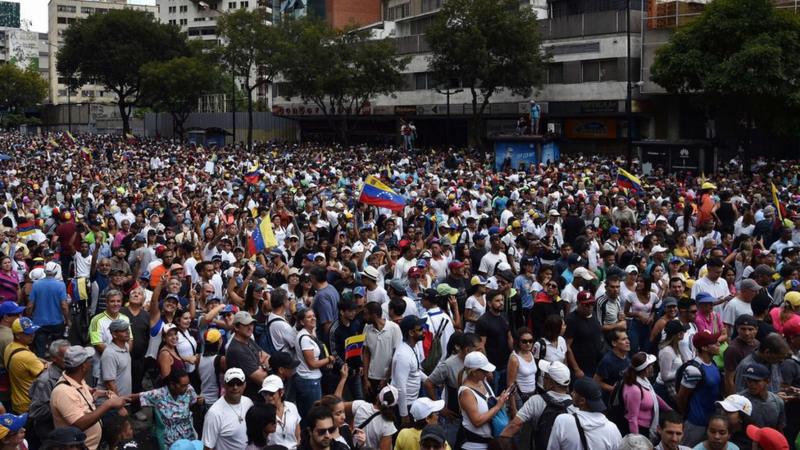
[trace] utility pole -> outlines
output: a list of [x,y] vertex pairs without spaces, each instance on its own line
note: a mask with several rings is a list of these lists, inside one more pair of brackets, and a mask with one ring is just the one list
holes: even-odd
[[436,88],[437,93],[442,94],[446,96],[446,120],[445,129],[446,146],[450,147],[450,122],[451,118],[450,103],[450,96],[456,94],[463,92],[463,89],[458,88],[456,89],[442,89]]
[[627,85],[626,106],[627,128],[627,169],[631,170],[633,155],[633,145],[632,141],[633,137],[632,100],[631,65],[631,32],[630,28],[631,24],[630,16],[631,10],[631,0],[626,0],[626,42],[627,40],[626,50],[627,54],[626,59],[626,75]]

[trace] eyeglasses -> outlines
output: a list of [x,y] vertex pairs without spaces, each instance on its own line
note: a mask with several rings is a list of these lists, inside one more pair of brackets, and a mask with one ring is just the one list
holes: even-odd
[[519,341],[521,342],[519,343],[524,344],[532,344],[533,342],[533,340],[531,339],[523,339]]
[[558,288],[558,285],[554,283],[552,283],[547,285],[548,288]]
[[315,429],[314,432],[319,436],[324,436],[327,434],[334,434],[337,430],[337,429],[334,425],[334,427],[319,429]]
[[241,386],[245,383],[237,378],[226,383],[227,386]]

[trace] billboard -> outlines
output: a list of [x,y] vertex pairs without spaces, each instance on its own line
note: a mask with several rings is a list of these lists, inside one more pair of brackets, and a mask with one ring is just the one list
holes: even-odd
[[498,141],[494,143],[495,151],[495,171],[503,171],[505,166],[509,166],[513,169],[519,169],[522,163],[527,167],[531,165],[537,164],[537,144],[532,142],[518,141]]

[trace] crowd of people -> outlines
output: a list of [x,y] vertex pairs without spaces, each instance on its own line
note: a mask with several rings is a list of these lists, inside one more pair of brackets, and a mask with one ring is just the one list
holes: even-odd
[[[175,141],[88,134],[25,135],[0,133],[0,253],[0,449],[51,449],[386,450],[590,450],[733,450],[798,448],[800,402],[800,172],[793,162],[754,160],[746,172],[737,159],[721,165],[714,174],[668,174],[658,167],[635,186],[617,182],[618,159],[564,154],[559,162],[496,173],[493,160],[482,153],[277,143],[209,148]],[[390,204],[359,195],[368,175],[378,178]]]

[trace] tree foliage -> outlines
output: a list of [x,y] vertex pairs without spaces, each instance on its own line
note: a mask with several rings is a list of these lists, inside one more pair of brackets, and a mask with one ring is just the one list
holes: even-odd
[[40,75],[37,71],[31,68],[21,69],[14,64],[0,64],[0,109],[4,110],[17,111],[23,108],[36,105],[42,101],[47,95],[47,82]]
[[492,96],[505,88],[515,95],[527,97],[543,83],[549,58],[542,50],[535,13],[528,8],[520,8],[519,0],[448,0],[427,30],[426,37],[432,52],[430,67],[435,79],[442,81],[442,88],[456,83],[471,93],[473,110],[472,142],[479,143],[481,117]]
[[784,126],[785,118],[795,118],[800,110],[800,87],[797,82],[800,77],[800,18],[793,14],[777,10],[771,0],[714,0],[698,19],[677,31],[664,46],[658,49],[650,78],[671,93],[692,94],[710,111],[724,111],[780,132],[797,128]]
[[318,107],[342,141],[347,142],[349,122],[362,114],[370,99],[378,95],[389,95],[403,86],[403,78],[400,72],[407,66],[410,59],[396,56],[394,45],[387,39],[372,39],[368,31],[353,29],[335,30],[319,20],[310,18],[288,20],[281,25],[284,33],[284,47],[282,51],[280,64],[282,77],[287,83],[290,96],[296,96]]
[[253,118],[253,93],[258,87],[271,83],[278,71],[278,66],[277,62],[281,45],[281,35],[278,29],[267,25],[268,16],[265,11],[260,9],[252,11],[240,9],[234,12],[225,14],[218,19],[218,32],[223,41],[218,50],[220,60],[236,78],[242,81],[242,88],[246,92],[248,117],[247,140],[248,148],[252,148]]
[[129,119],[132,106],[136,105],[141,93],[142,75],[140,69],[149,62],[170,60],[175,57],[188,55],[189,51],[185,38],[175,26],[158,23],[151,13],[131,9],[111,10],[104,14],[94,14],[71,25],[64,33],[64,44],[58,53],[57,70],[62,77],[75,80],[73,86],[90,83],[101,84],[118,96],[117,104],[123,121],[123,133],[130,133]]
[[175,130],[180,137],[184,136],[184,124],[190,113],[196,109],[200,97],[206,94],[217,92],[223,89],[221,74],[215,65],[210,65],[202,59],[197,57],[179,57],[163,62],[151,62],[144,65],[141,70],[143,95],[146,103],[152,106],[155,111],[167,112],[172,115]]

